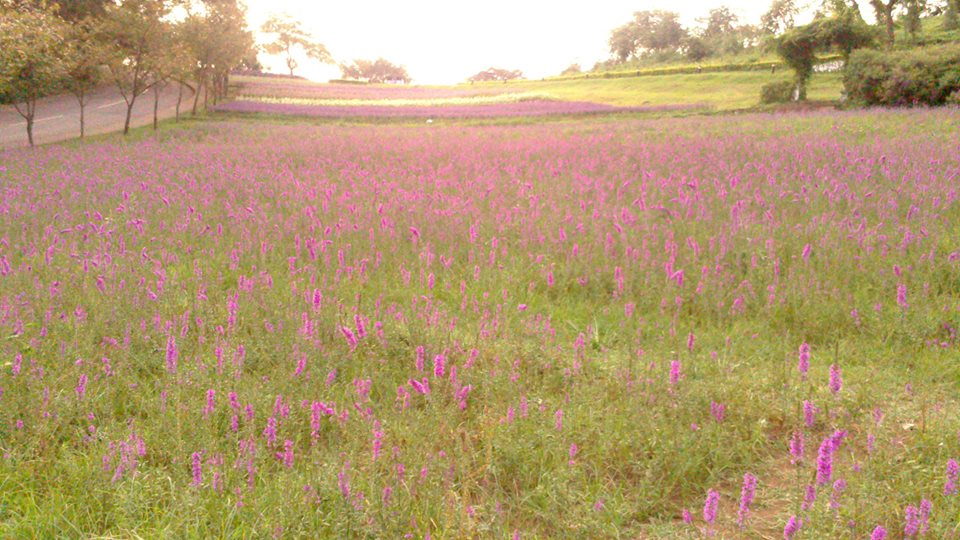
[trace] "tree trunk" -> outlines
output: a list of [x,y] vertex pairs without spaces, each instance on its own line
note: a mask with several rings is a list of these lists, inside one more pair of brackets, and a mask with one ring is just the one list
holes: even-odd
[[179,122],[180,113],[180,109],[183,95],[183,86],[184,86],[182,81],[178,81],[178,96],[176,104],[175,117],[175,122]]
[[26,111],[21,110],[18,104],[14,102],[14,107],[17,112],[26,122],[26,128],[29,145],[32,147],[34,146],[33,129],[36,105],[36,98],[28,99],[25,103]]
[[80,106],[80,138],[83,139],[85,135],[85,103],[81,101]]
[[888,48],[892,48],[895,40],[895,35],[893,11],[895,4],[895,0],[888,0],[888,2],[885,6],[885,20],[886,32]]
[[159,95],[159,85],[154,85],[153,91],[154,95],[153,116],[153,130],[157,132],[158,126],[158,117]]
[[128,135],[131,121],[132,111],[136,98],[136,94],[134,93],[131,98],[127,105],[126,115],[124,125],[123,135]]
[[32,148],[34,145],[33,130],[33,126],[34,120],[31,114],[26,120],[26,127],[29,144]]
[[202,78],[198,80],[193,103],[191,115],[196,116],[197,114],[198,104],[200,96],[201,87],[203,87],[203,82]]
[[204,86],[204,94],[203,98],[204,110],[206,112],[208,108],[208,107],[208,106],[209,84],[208,84]]

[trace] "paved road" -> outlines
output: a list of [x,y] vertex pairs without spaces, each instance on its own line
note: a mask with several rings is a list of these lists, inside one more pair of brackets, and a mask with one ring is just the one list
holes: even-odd
[[[79,137],[79,106],[74,96],[67,94],[43,98],[37,105],[34,127],[34,140],[36,144],[50,143]],[[106,133],[122,130],[127,106],[118,90],[113,85],[100,87],[92,95],[85,109],[85,131],[87,135]],[[0,105],[0,149],[28,146],[25,121],[11,105]],[[151,90],[137,98],[131,120],[131,127],[147,125],[153,121],[153,94]],[[161,92],[159,116],[164,119],[174,116],[178,91],[176,84],[171,84]],[[185,88],[181,112],[189,113],[193,96],[189,89]]]

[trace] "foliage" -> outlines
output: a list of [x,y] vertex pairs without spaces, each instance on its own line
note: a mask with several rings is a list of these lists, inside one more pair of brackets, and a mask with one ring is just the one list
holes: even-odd
[[128,134],[133,107],[138,97],[149,89],[158,79],[153,75],[163,69],[164,55],[169,47],[172,32],[170,24],[165,19],[171,9],[164,0],[124,0],[119,3],[109,5],[99,27],[99,34],[106,45],[107,54],[106,61],[115,82],[127,106],[123,132]]
[[773,0],[768,11],[762,15],[760,25],[764,32],[771,35],[778,35],[794,27],[795,16],[799,14],[799,9],[796,4],[796,0]]
[[727,6],[720,6],[709,11],[707,18],[699,20],[706,25],[701,35],[708,40],[716,39],[735,33],[739,18]]
[[523,77],[522,71],[518,70],[510,70],[499,68],[495,68],[491,67],[468,78],[469,82],[509,81],[519,79]]
[[68,22],[75,23],[88,19],[101,17],[105,12],[106,7],[112,0],[59,0],[55,1],[41,0],[2,0],[0,4],[7,4],[17,10],[33,9],[33,10],[50,8],[57,15]]
[[796,85],[790,81],[778,81],[763,85],[761,89],[761,103],[766,104],[781,103],[785,103],[792,100]]
[[612,53],[622,61],[630,57],[651,53],[673,51],[679,48],[686,33],[679,21],[679,15],[673,12],[655,10],[635,12],[633,20],[619,27],[613,31],[608,42]]
[[20,115],[25,119],[29,143],[33,145],[33,126],[37,99],[60,90],[68,68],[64,60],[67,28],[51,9],[45,7],[41,8],[25,7],[8,11],[0,10],[0,103],[12,103]]
[[[240,3],[233,1],[223,1],[207,4],[203,10],[191,10],[185,20],[177,25],[177,43],[182,45],[184,49],[180,55],[187,58],[187,62],[175,62],[177,78],[182,80],[191,75],[200,87],[213,89],[215,99],[226,96],[227,88],[227,78],[230,71],[248,62],[253,66],[258,66],[252,33],[246,27],[245,11]],[[194,102],[195,111],[200,93],[198,88]]]
[[849,99],[855,103],[863,105],[904,106],[917,105],[940,105],[950,102],[952,95],[960,90],[960,44],[954,43],[899,51],[857,51],[852,55],[844,72],[844,86]]
[[709,43],[703,38],[699,36],[692,35],[684,39],[681,48],[685,58],[691,61],[698,62],[707,58],[711,55],[712,51]]
[[325,63],[333,63],[332,57],[327,49],[323,44],[316,42],[312,36],[302,28],[301,23],[287,16],[274,15],[263,24],[260,30],[264,33],[274,35],[274,40],[265,45],[264,49],[268,54],[284,56],[290,76],[294,76],[294,70],[299,64],[296,55],[299,50],[309,58]]
[[908,0],[869,0],[870,4],[874,11],[878,23],[883,25],[887,46],[892,47],[895,40],[895,31],[894,10],[902,3]]
[[382,58],[379,58],[375,61],[360,59],[354,60],[352,64],[340,64],[343,79],[365,80],[371,83],[400,83],[407,84],[412,80],[404,67],[396,65]]
[[926,7],[926,0],[902,0],[906,8],[902,17],[902,25],[912,42],[917,42],[922,31],[922,26],[921,17]]
[[836,48],[845,60],[854,49],[868,46],[874,42],[874,32],[851,9],[838,16],[816,19],[811,23],[794,29],[777,38],[777,52],[790,68],[794,70],[798,99],[802,100],[806,98],[806,85],[812,75],[817,52]]
[[582,73],[582,69],[579,63],[573,63],[563,70],[560,75],[563,76],[576,75]]
[[944,16],[942,26],[942,30],[949,31],[960,29],[960,0],[946,0],[946,5],[943,14]]

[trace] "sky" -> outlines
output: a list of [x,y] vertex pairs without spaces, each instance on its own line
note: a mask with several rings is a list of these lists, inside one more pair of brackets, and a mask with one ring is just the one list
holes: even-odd
[[[491,0],[467,2],[452,0],[350,0],[338,2],[324,2],[317,0],[247,0],[249,26],[255,30],[272,14],[286,14],[297,20],[321,43],[325,45],[337,62],[381,57],[405,67],[416,84],[453,84],[489,67],[521,70],[527,78],[539,78],[557,74],[573,63],[579,63],[584,70],[609,57],[607,42],[612,29],[630,20],[634,11],[660,9],[679,13],[685,27],[693,26],[714,7],[726,5],[745,22],[757,23],[770,1],[726,0],[707,1],[631,0]],[[339,77],[339,69],[303,58],[296,74],[320,81]],[[282,59],[261,53],[260,60],[270,71],[287,72]]]

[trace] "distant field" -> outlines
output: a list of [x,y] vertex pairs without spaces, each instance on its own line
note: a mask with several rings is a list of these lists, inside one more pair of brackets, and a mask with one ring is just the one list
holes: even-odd
[[[880,525],[898,539],[912,525],[932,539],[955,538],[960,501],[960,277],[960,109],[716,115],[652,120],[613,116],[516,125],[313,125],[218,117],[127,139],[116,137],[0,154],[0,538],[703,538],[865,539]],[[590,81],[594,87],[558,86],[558,91],[627,101],[625,89]]]
[[666,113],[704,108],[698,104],[674,104],[631,106],[622,106],[579,100],[563,99],[546,92],[528,91],[510,85],[442,87],[311,83],[297,80],[262,79],[246,77],[236,81],[237,89],[233,100],[213,107],[215,112],[317,118],[356,118],[377,121],[387,119],[430,119],[434,118],[459,119],[535,118],[572,116],[590,114],[635,113]]
[[[387,85],[345,85],[248,78],[240,79],[236,103],[221,106],[218,110],[225,111],[336,117],[341,116],[369,117],[398,116],[429,117],[431,112],[423,107],[436,107],[436,117],[461,117],[522,116],[524,108],[515,103],[528,103],[530,116],[607,112],[629,112],[622,109],[640,107],[639,111],[664,111],[666,107],[685,112],[692,108],[718,110],[746,109],[758,107],[761,88],[765,83],[791,79],[790,73],[781,69],[777,71],[735,72],[650,76],[630,78],[601,78],[466,84],[453,87],[410,87]],[[841,77],[836,73],[821,73],[814,76],[807,95],[811,101],[839,101],[842,88]],[[382,107],[412,107],[407,113]],[[490,104],[504,103],[501,113]],[[566,106],[549,102],[570,102]]]

